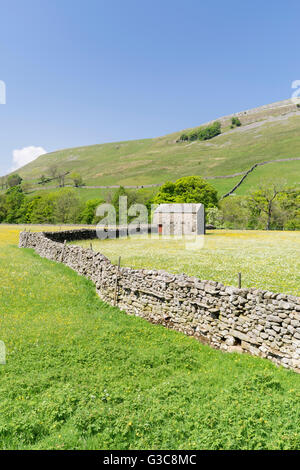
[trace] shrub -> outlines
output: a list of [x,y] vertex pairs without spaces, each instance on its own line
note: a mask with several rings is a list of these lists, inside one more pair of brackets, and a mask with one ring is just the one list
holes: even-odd
[[73,172],[70,176],[70,177],[73,181],[75,187],[78,187],[83,186],[83,180],[80,174],[76,172]]
[[191,131],[188,135],[188,140],[190,141],[194,141],[198,139],[198,134],[197,130],[195,130]]
[[240,118],[234,117],[233,117],[231,121],[232,123],[231,128],[236,127],[234,126],[238,127],[242,125],[240,120],[238,119]]
[[179,141],[188,141],[189,139],[188,135],[185,133],[184,133],[180,136]]
[[198,131],[198,139],[201,140],[208,140],[220,134],[221,132],[221,125],[219,121],[217,121],[211,125],[204,128],[200,128]]
[[215,121],[212,125],[204,127],[201,127],[195,130],[190,131],[188,134],[183,133],[180,137],[179,141],[190,141],[201,140],[201,141],[210,139],[220,134],[221,132],[221,125],[219,121]]
[[10,188],[20,185],[22,181],[22,178],[16,173],[17,174],[10,175],[7,179],[7,183]]

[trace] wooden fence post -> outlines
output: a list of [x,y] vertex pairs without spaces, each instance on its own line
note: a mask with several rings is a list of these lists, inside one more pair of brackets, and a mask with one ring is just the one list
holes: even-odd
[[118,262],[118,264],[116,270],[116,279],[115,283],[114,300],[113,305],[116,306],[117,300],[117,296],[118,282],[118,278],[119,272],[121,261],[121,257],[120,255]]
[[25,229],[25,243],[24,244],[26,248],[27,246],[28,239],[29,235],[29,232],[26,231],[26,227]]
[[238,273],[238,286],[241,290],[242,282],[242,274],[240,273]]
[[66,240],[64,240],[64,242],[61,254],[60,261],[61,263],[63,260],[63,258],[66,244]]
[[98,279],[99,287],[99,291],[102,287],[103,281],[103,272],[104,268],[103,267],[100,271],[99,269]]

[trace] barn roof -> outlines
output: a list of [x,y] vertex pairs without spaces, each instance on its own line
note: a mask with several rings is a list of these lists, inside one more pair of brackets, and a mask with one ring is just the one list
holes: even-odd
[[198,211],[202,206],[202,204],[194,203],[163,203],[165,204],[161,204],[155,209],[155,213],[197,213]]

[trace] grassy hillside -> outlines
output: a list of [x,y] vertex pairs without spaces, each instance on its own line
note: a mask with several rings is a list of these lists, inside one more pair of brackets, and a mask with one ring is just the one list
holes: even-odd
[[[50,166],[55,164],[62,170],[80,172],[87,185],[109,185],[113,184],[132,185],[154,184],[176,179],[185,175],[220,176],[245,171],[255,163],[267,160],[296,157],[300,157],[300,109],[288,102],[277,103],[272,106],[264,107],[238,114],[242,124],[241,128],[230,129],[230,118],[221,118],[222,134],[208,141],[176,142],[182,132],[180,132],[157,138],[106,144],[62,150],[42,156],[18,171],[26,179],[36,180],[41,174],[47,174]],[[256,187],[262,175],[283,177],[291,184],[300,183],[300,160],[267,165],[254,171],[249,180],[248,189],[252,183]],[[211,180],[221,193],[231,188],[239,178],[221,180]],[[240,188],[239,193],[245,192],[244,188]]]
[[7,350],[7,365],[0,365],[0,449],[256,449],[299,449],[300,386],[298,374],[277,367],[269,361],[245,355],[221,353],[177,332],[153,325],[140,318],[126,315],[116,308],[108,307],[96,295],[93,284],[64,266],[41,258],[31,250],[17,249],[17,229],[9,227],[0,227],[0,273],[2,281],[0,288],[0,338],[5,342]]

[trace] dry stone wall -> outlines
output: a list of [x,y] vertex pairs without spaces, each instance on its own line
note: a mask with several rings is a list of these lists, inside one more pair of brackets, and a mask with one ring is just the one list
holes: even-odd
[[[231,124],[232,117],[239,117],[243,125],[250,124],[259,120],[266,120],[270,118],[272,119],[278,116],[288,115],[291,113],[298,113],[299,109],[296,102],[291,99],[285,100],[242,111],[218,118],[217,120],[224,126]],[[206,125],[211,124],[215,121],[211,121],[205,124]]]
[[94,238],[97,233],[93,230],[73,230],[61,232],[30,233],[25,231],[20,234],[19,246],[32,248],[42,257],[63,263],[78,273],[92,280],[101,299],[117,306],[129,314],[142,317],[153,323],[163,325],[194,337],[216,348],[231,352],[235,351],[244,352],[269,359],[277,364],[300,372],[300,298],[256,289],[228,287],[218,282],[202,280],[184,275],[175,275],[162,271],[121,267],[119,271],[103,254],[74,245],[65,245],[64,241]]

